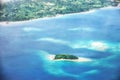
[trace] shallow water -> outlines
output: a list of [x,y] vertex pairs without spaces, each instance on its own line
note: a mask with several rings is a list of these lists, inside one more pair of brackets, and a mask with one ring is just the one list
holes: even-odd
[[[120,57],[120,22],[120,9],[118,8],[104,8],[102,9],[101,9],[85,13],[70,14],[52,18],[40,19],[25,22],[17,23],[9,23],[5,25],[1,24],[0,25],[0,56],[2,65],[1,68],[3,79],[4,80],[119,80],[120,78],[120,63],[119,65]],[[82,58],[88,59],[88,61],[55,61],[50,59],[49,56],[51,55],[60,54],[58,53],[72,54],[78,56]]]

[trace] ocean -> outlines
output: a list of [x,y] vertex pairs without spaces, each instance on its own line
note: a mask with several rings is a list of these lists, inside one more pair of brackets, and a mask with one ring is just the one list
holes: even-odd
[[[28,21],[16,22],[0,23],[0,56],[1,64],[0,68],[1,72],[1,80],[120,80],[120,62],[119,64],[120,58],[120,8],[114,7],[105,7],[107,8],[103,8],[86,12],[70,14],[63,15],[55,17],[49,18],[42,18]],[[52,56],[57,54],[71,54],[79,57],[81,59],[78,61],[54,60]]]

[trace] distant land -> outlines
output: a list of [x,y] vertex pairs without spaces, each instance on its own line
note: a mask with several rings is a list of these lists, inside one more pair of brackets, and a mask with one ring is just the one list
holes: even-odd
[[94,9],[110,6],[117,6],[119,2],[119,0],[4,0],[4,1],[2,0],[0,3],[1,3],[0,10],[0,21],[20,21],[34,19],[46,17],[50,17],[60,15],[72,13],[76,13],[81,12],[88,11],[92,9]]

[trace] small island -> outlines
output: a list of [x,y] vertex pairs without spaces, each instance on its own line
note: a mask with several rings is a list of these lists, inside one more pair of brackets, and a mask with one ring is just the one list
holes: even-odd
[[78,57],[73,55],[67,54],[57,54],[57,56],[56,54],[54,58],[55,60],[58,59],[70,59],[74,60],[75,58],[75,60],[80,58]]
[[68,54],[58,54],[54,55],[50,54],[48,57],[49,60],[56,61],[67,61],[80,62],[90,62],[94,60],[89,58],[83,57],[79,57],[74,55]]

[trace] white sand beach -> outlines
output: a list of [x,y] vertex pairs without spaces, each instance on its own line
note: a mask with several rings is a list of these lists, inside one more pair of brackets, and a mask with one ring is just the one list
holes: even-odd
[[55,57],[55,55],[49,55],[48,58],[49,60],[60,61],[67,61],[80,62],[90,62],[94,60],[88,58],[80,57],[77,59],[54,59]]

